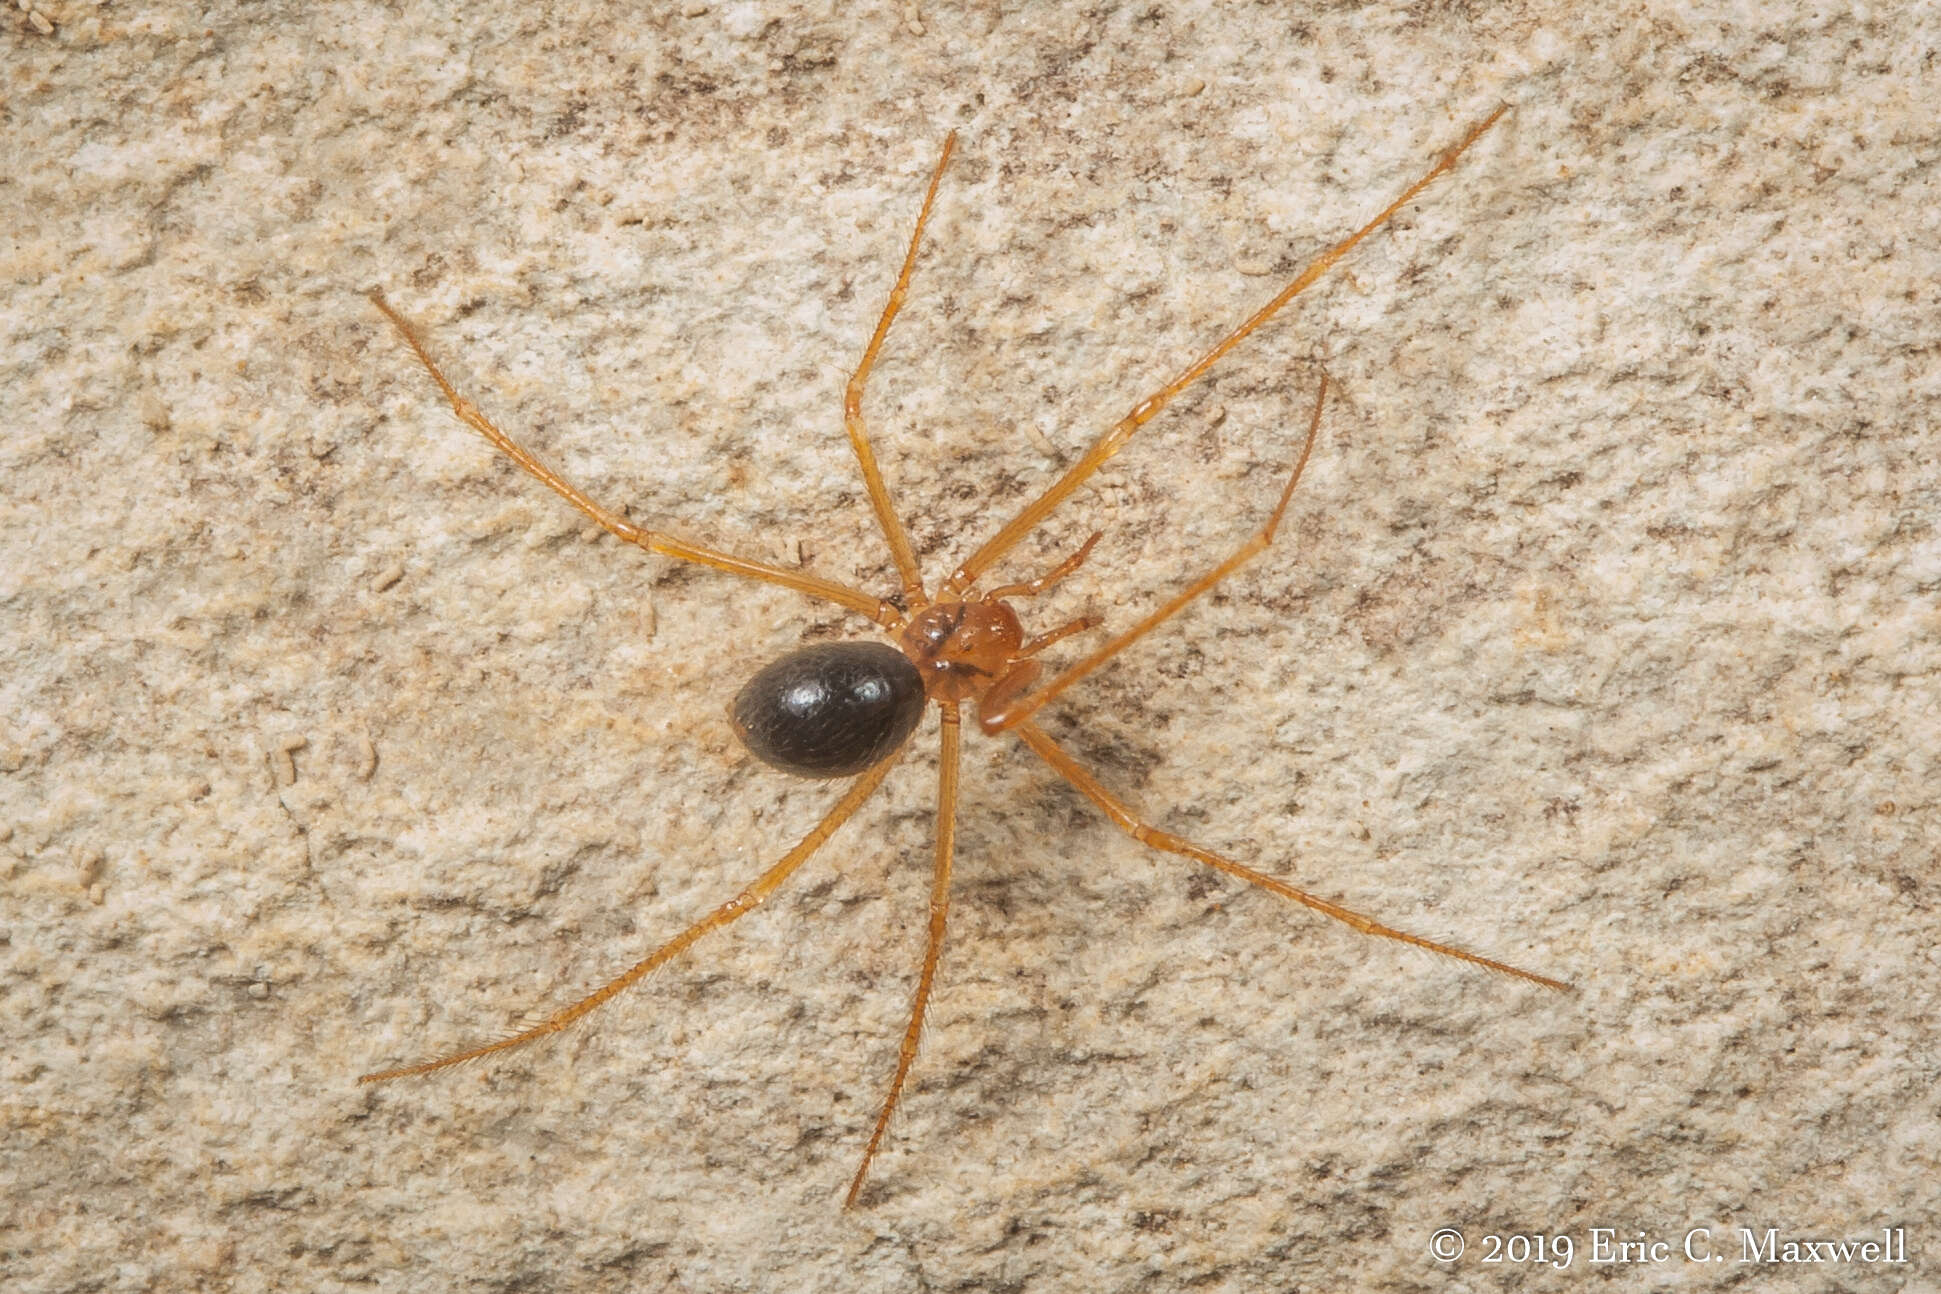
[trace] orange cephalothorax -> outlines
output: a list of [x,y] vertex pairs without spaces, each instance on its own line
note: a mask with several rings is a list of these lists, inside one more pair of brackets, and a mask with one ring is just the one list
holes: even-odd
[[954,702],[980,696],[1010,670],[1023,647],[1024,635],[1016,614],[1002,601],[986,599],[969,602],[943,602],[930,605],[917,614],[899,635],[899,646],[917,667],[928,696],[937,701]]

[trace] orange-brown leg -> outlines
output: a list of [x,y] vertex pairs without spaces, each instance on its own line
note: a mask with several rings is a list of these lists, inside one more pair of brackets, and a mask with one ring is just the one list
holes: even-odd
[[1271,543],[1310,456],[1318,430],[1328,383],[1323,373],[1302,452],[1271,515],[1261,529],[1227,559],[1195,581],[1131,629],[1109,641],[1030,694],[1011,698],[992,695],[979,710],[981,729],[993,734],[1024,722],[1041,707],[1218,584]]
[[954,148],[956,132],[948,133],[930,182],[898,276],[875,331],[858,366],[846,385],[844,405],[845,427],[862,472],[873,509],[885,535],[903,583],[906,599],[914,612],[928,603],[912,543],[898,517],[870,445],[860,407],[867,380],[892,322],[904,304],[919,246],[945,169]]
[[443,393],[455,415],[523,468],[613,535],[649,551],[781,586],[842,605],[892,630],[903,623],[903,616],[889,603],[843,584],[678,540],[634,525],[600,506],[491,422],[473,402],[460,394],[432,359],[411,325],[374,290],[368,297],[392,323]]
[[1083,564],[1102,537],[1102,531],[1094,531],[1077,551],[1046,573],[1031,580],[1000,586],[983,595],[988,601],[1039,595],[1074,572]]
[[860,775],[814,829],[776,864],[729,901],[661,945],[641,961],[584,998],[510,1037],[416,1064],[362,1075],[357,1082],[370,1083],[428,1073],[526,1045],[564,1030],[681,953],[704,936],[739,919],[768,899],[801,864],[808,860],[881,784],[897,757],[895,753]]
[[942,713],[935,865],[929,908],[928,942],[908,1026],[900,1046],[898,1061],[892,1083],[847,1194],[844,1208],[854,1208],[897,1104],[918,1049],[925,1014],[945,936],[949,909],[960,743],[960,718],[956,703],[940,702]]
[[946,581],[939,595],[940,600],[954,600],[1037,526],[1093,473],[1120,450],[1133,434],[1240,342],[1274,316],[1286,304],[1312,284],[1362,240],[1388,222],[1396,212],[1455,164],[1459,157],[1508,110],[1506,104],[1473,128],[1428,171],[1365,226],[1318,257],[1276,296],[1156,392],[1138,401],[1127,415],[1106,431],[1066,473],[966,560]]
[[1036,655],[1046,648],[1067,637],[1097,627],[1101,622],[1100,617],[1087,613],[1034,637],[1021,645],[1016,654],[1018,659],[1025,659]]
[[1361,933],[1392,939],[1556,990],[1570,991],[1570,984],[1383,925],[1370,918],[1195,845],[1179,837],[1153,828],[1101,785],[1088,771],[1032,723],[1024,723],[1011,730],[1068,782],[1099,807],[1116,826],[1140,842],[1160,850],[1189,857],[1349,925]]

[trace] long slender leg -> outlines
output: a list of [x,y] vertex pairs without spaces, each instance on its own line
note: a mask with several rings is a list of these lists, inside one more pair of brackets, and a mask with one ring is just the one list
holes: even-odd
[[1044,574],[1029,580],[1005,585],[993,589],[984,595],[988,601],[1039,595],[1077,570],[1086,560],[1103,535],[1103,531],[1094,531],[1077,551]]
[[1561,991],[1571,991],[1570,984],[1393,928],[1197,846],[1177,836],[1154,829],[1105,788],[1069,754],[1032,723],[1022,723],[1012,730],[1062,777],[1094,802],[1117,827],[1137,840],[1156,849],[1189,857],[1347,924],[1361,933],[1392,939]]
[[424,1074],[525,1045],[568,1028],[682,952],[704,936],[744,916],[769,898],[799,866],[810,858],[880,785],[898,756],[894,753],[861,775],[808,835],[778,862],[737,895],[654,950],[651,954],[589,995],[513,1036],[421,1063],[362,1075],[357,1081],[362,1084]]
[[1224,355],[1319,278],[1358,243],[1389,221],[1395,213],[1455,164],[1458,158],[1508,110],[1505,104],[1472,129],[1423,176],[1365,226],[1315,259],[1281,292],[1159,390],[1137,402],[1126,416],[1106,431],[1066,473],[974,553],[947,579],[938,597],[944,601],[957,600],[987,570],[1036,527],[1084,481],[1123,447],[1135,432],[1215,364]]
[[1055,697],[1215,586],[1270,544],[1307,463],[1317,435],[1328,382],[1323,373],[1304,447],[1274,510],[1262,528],[1227,559],[1195,581],[1131,629],[1108,642],[1031,693],[988,709],[980,706],[980,726],[988,733],[995,733],[1020,724]]
[[1016,654],[1019,659],[1029,658],[1069,636],[1092,629],[1099,625],[1101,618],[1087,613],[1041,634],[1034,636],[1021,645]]
[[942,702],[942,749],[940,754],[935,866],[929,909],[928,941],[908,1026],[901,1044],[894,1078],[848,1192],[844,1208],[854,1208],[917,1053],[924,1018],[946,932],[954,838],[960,740],[959,712],[956,703]]
[[912,543],[897,515],[868,439],[860,407],[867,379],[892,322],[904,304],[918,249],[945,169],[954,149],[956,131],[948,133],[930,182],[897,279],[875,331],[858,366],[846,386],[844,406],[846,430],[864,477],[872,507],[888,542],[903,583],[906,599],[914,611],[928,603]]
[[617,538],[656,553],[799,591],[849,608],[890,629],[902,625],[903,617],[892,604],[846,585],[690,543],[634,525],[600,506],[492,423],[474,403],[460,394],[433,360],[410,324],[375,291],[368,294],[371,301],[392,323],[443,393],[455,415],[527,471]]

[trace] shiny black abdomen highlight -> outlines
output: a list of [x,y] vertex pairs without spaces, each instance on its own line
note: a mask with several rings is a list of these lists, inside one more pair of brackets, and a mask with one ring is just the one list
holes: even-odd
[[898,649],[878,642],[845,642],[803,647],[765,666],[741,689],[731,706],[731,718],[738,737],[755,756],[778,769],[806,777],[837,777],[857,774],[886,758],[904,742],[922,717],[926,694],[916,666]]

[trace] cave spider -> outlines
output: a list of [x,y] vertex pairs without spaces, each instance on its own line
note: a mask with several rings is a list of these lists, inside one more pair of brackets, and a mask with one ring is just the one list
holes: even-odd
[[1057,479],[930,592],[871,449],[861,410],[867,379],[908,290],[922,236],[955,145],[955,131],[945,138],[891,295],[844,394],[844,426],[901,582],[901,600],[883,599],[828,579],[707,548],[632,524],[594,501],[498,428],[445,377],[409,323],[375,291],[370,299],[398,330],[461,421],[615,537],[655,553],[784,587],[833,603],[871,620],[888,640],[802,646],[759,671],[738,694],[730,711],[735,732],[754,755],[784,771],[807,777],[856,778],[812,830],[755,881],[597,990],[509,1037],[419,1063],[363,1075],[361,1084],[424,1074],[532,1043],[582,1019],[713,931],[732,923],[771,897],[880,786],[931,701],[939,706],[941,736],[934,861],[927,944],[893,1077],[845,1198],[845,1208],[856,1205],[915,1057],[947,927],[963,710],[968,705],[986,734],[1012,733],[1126,834],[1158,850],[1183,855],[1372,935],[1385,937],[1557,990],[1567,984],[1394,928],[1149,825],[1031,720],[1039,709],[1209,590],[1270,544],[1313,448],[1326,399],[1327,377],[1320,377],[1301,451],[1267,522],[1240,547],[1136,624],[1046,680],[1037,657],[1042,648],[1098,625],[1087,615],[1028,637],[1009,602],[1038,595],[1082,565],[1101,536],[1096,531],[1071,555],[1037,577],[976,592],[989,571],[1177,396],[1441,175],[1507,110],[1499,106],[1369,223],[1316,258],[1278,294],[1158,390],[1139,400]]

